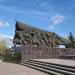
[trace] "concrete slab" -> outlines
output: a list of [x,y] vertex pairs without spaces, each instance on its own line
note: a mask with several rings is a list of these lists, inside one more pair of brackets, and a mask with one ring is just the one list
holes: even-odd
[[34,60],[46,62],[59,64],[71,66],[74,66],[75,68],[75,60],[71,60],[63,59],[34,59]]
[[31,68],[17,64],[10,63],[0,62],[0,75],[48,75],[44,73]]

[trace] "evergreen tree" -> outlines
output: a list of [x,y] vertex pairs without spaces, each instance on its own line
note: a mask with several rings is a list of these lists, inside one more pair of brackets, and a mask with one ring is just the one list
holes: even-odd
[[70,31],[70,35],[68,36],[69,42],[70,49],[71,48],[75,48],[75,40],[74,36]]

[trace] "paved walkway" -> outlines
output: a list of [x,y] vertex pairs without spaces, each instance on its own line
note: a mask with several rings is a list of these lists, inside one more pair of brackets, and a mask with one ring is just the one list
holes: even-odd
[[28,67],[17,64],[10,63],[0,62],[0,75],[48,75],[44,73],[31,68],[28,68]]
[[[44,73],[34,69],[24,66],[18,64],[10,63],[0,62],[0,75],[48,75]],[[54,63],[67,65],[71,66],[75,66],[75,60],[71,60],[57,59],[33,59],[35,60],[47,62]]]

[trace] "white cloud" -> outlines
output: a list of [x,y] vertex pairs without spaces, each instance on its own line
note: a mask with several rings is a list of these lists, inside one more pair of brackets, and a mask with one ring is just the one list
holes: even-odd
[[32,9],[28,9],[24,10],[26,9],[21,9],[21,7],[17,6],[10,6],[1,4],[0,7],[0,9],[10,12],[18,14],[22,14],[25,15],[23,14],[35,15],[39,15],[40,17],[40,15],[44,16],[48,16],[53,14],[54,11],[52,10],[54,10],[52,6],[48,6],[50,5],[46,2],[46,4],[44,1],[43,3],[39,3],[40,5],[38,7],[43,9],[39,10],[38,10],[34,8]]
[[52,17],[51,21],[52,21],[53,24],[57,24],[61,23],[64,19],[64,16],[57,15],[57,16]]
[[42,12],[31,10],[25,10],[21,9],[18,7],[10,6],[4,5],[0,5],[0,9],[4,10],[15,13],[22,14],[31,14],[29,13],[34,14],[41,14],[42,16],[43,12]]
[[9,48],[13,46],[13,37],[12,36],[4,35],[0,35],[0,41],[4,40]]
[[64,20],[64,16],[58,15],[54,16],[53,16],[50,21],[49,26],[52,30],[56,25],[57,25],[63,22]]
[[9,23],[6,21],[4,21],[0,20],[0,27],[9,27]]
[[12,40],[14,38],[12,36],[4,35],[0,35],[0,40],[3,39]]
[[18,13],[19,13],[20,10],[19,7],[10,6],[6,5],[0,4],[0,9],[11,12]]

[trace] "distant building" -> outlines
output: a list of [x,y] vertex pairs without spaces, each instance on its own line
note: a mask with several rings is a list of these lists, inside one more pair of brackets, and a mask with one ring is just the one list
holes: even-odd
[[10,52],[13,53],[21,53],[21,46],[16,46],[15,48],[13,47],[10,48]]

